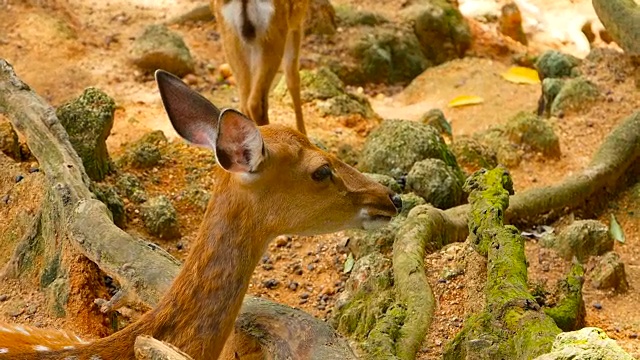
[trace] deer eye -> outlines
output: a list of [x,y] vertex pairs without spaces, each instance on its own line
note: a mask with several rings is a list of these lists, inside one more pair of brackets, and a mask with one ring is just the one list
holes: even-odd
[[331,177],[332,175],[332,171],[329,165],[325,164],[315,170],[311,176],[314,181],[320,182],[325,180]]

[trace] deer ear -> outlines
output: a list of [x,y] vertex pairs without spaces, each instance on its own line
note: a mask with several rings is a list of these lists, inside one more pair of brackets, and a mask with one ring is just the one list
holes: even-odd
[[255,172],[264,158],[264,143],[260,132],[255,122],[234,109],[226,109],[221,112],[218,127],[218,133],[215,150],[217,161],[225,170],[232,172],[241,172],[248,173]]
[[156,70],[155,77],[165,109],[174,128],[180,136],[192,143],[214,149],[215,149],[217,121],[220,115],[220,110],[200,94],[190,88],[177,77],[163,70]]

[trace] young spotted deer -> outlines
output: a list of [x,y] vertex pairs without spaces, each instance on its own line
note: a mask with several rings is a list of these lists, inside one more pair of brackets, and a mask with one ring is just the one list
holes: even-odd
[[351,167],[311,144],[307,138],[295,130],[274,124],[260,127],[239,112],[231,109],[220,110],[171,74],[158,70],[156,78],[165,108],[176,131],[189,142],[212,149],[219,165],[211,175],[216,179],[211,198],[197,237],[187,258],[168,292],[155,307],[136,322],[111,336],[86,344],[70,334],[55,330],[41,330],[0,323],[0,359],[24,360],[29,359],[95,359],[113,360],[134,359],[133,345],[137,336],[145,334],[173,344],[196,359],[218,359],[238,314],[253,271],[271,239],[281,234],[311,235],[332,232],[348,228],[367,228],[388,222],[401,205],[400,199],[387,188],[369,179]]
[[309,0],[211,0],[211,6],[218,22],[225,53],[237,83],[240,101],[240,111],[246,114],[259,125],[269,124],[268,113],[268,96],[274,78],[283,60],[287,86],[293,101],[297,127],[301,133],[306,134],[301,107],[299,67],[299,54],[302,36],[303,21],[306,16]]

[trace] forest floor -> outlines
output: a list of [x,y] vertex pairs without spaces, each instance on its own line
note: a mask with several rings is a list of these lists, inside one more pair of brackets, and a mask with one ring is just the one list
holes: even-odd
[[[146,25],[165,21],[201,4],[195,0],[121,0],[101,1],[89,0],[9,2],[5,9],[0,1],[0,57],[8,60],[22,79],[55,107],[75,97],[87,86],[98,87],[114,98],[117,104],[114,126],[107,143],[111,157],[118,158],[126,145],[152,130],[161,130],[171,139],[177,138],[163,110],[153,78],[138,71],[128,60],[131,43]],[[377,85],[360,89],[369,97],[374,109],[384,118],[418,119],[425,111],[435,107],[442,109],[452,124],[454,137],[484,130],[493,125],[503,123],[520,111],[534,111],[540,94],[540,86],[512,84],[499,76],[512,65],[511,58],[495,52],[501,40],[481,23],[473,23],[477,40],[469,56],[427,70],[406,87]],[[337,293],[341,291],[346,277],[342,272],[347,255],[345,246],[349,234],[337,233],[325,236],[284,238],[272,243],[252,279],[249,293],[302,309],[323,320],[330,317]],[[614,64],[600,63],[581,69],[606,95],[592,107],[554,120],[553,126],[560,139],[562,157],[552,160],[539,156],[530,156],[510,171],[517,191],[554,184],[585,167],[608,132],[640,106],[640,96],[631,79],[620,78]],[[640,185],[636,185],[608,200],[599,220],[609,225],[610,213],[616,216],[626,235],[626,244],[616,243],[615,248],[625,265],[631,290],[623,294],[595,290],[587,280],[584,287],[588,325],[601,327],[635,357],[640,357],[640,234]],[[181,260],[185,258],[204,212],[185,199],[183,191],[195,181],[205,189],[213,183],[205,176],[212,165],[211,154],[175,140],[160,165],[150,170],[119,169],[139,176],[149,196],[164,194],[171,198],[179,214],[182,238],[175,241],[158,240],[144,231],[137,204],[127,203],[128,230],[157,243]],[[463,275],[446,282],[439,281],[442,272],[455,261],[461,245],[455,244],[425,258],[427,273],[438,302],[435,320],[419,355],[420,359],[439,358],[444,344],[456,334],[469,311],[479,308],[467,294],[468,280]],[[69,328],[89,338],[106,335],[113,329],[108,317],[96,325],[95,320],[101,317],[88,299],[85,305],[91,316],[56,319],[46,314],[43,294],[38,291],[36,279],[0,281],[0,321]],[[528,49],[533,52],[554,48],[581,56],[585,55],[580,43],[572,42],[583,23],[595,16],[588,0],[528,0],[542,11],[530,20],[524,12],[526,23],[539,23]],[[217,68],[225,62],[215,24],[211,22],[170,26],[183,36],[197,62],[193,85],[220,106],[238,106],[235,88],[221,83]],[[2,162],[0,166],[0,195],[11,192],[19,201],[8,206],[0,205],[0,231],[7,223],[34,209],[42,192],[43,174],[29,172],[30,163],[15,164]],[[568,263],[529,240],[526,245],[531,283],[553,284],[565,272]],[[364,135],[346,128],[343,123],[330,117],[320,118],[311,104],[304,106],[309,135],[323,140],[327,136],[361,144]],[[274,101],[269,111],[272,122],[294,125],[293,111],[287,106]],[[476,106],[449,109],[446,104],[458,95],[481,95],[486,102]],[[350,4],[356,7],[374,8],[393,18],[392,7],[380,6],[378,0],[332,0],[333,4]],[[302,51],[302,67],[308,67],[308,56],[316,51],[314,43],[304,43]],[[576,215],[564,217],[554,226],[569,223]],[[25,175],[25,180],[15,185],[16,175]],[[11,254],[0,254],[0,264]]]

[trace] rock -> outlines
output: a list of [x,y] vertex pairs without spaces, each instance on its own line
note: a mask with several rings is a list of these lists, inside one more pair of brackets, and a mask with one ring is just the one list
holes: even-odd
[[147,196],[141,183],[138,178],[134,175],[129,173],[124,173],[119,176],[116,182],[116,187],[119,193],[123,195],[135,203],[141,203],[147,201]]
[[591,273],[591,281],[593,286],[598,289],[613,289],[619,292],[627,292],[629,285],[627,281],[624,265],[619,256],[616,252],[611,251],[604,254],[598,261]]
[[17,133],[16,133],[12,125],[9,121],[0,121],[0,151],[9,157],[16,161],[20,161],[21,159],[20,145]]
[[585,108],[599,98],[599,91],[596,85],[590,81],[582,77],[578,77],[566,81],[552,103],[551,108],[551,113],[554,115],[571,110],[576,111],[585,109]]
[[202,188],[197,186],[191,186],[186,189],[184,196],[185,200],[199,208],[200,210],[205,211],[208,205],[211,195],[209,192]]
[[535,358],[535,360],[631,360],[634,358],[625,352],[615,341],[609,338],[603,330],[591,327],[587,327],[577,331],[560,333],[556,337],[552,346],[551,352]]
[[475,138],[471,137],[458,137],[451,145],[451,150],[455,156],[460,166],[469,173],[472,173],[482,168],[489,169],[495,168],[498,164],[496,151],[489,147],[483,144]]
[[350,34],[349,38],[339,43],[336,51],[344,55],[340,56],[331,55],[324,58],[321,62],[329,67],[341,80],[350,85],[361,85],[369,83],[405,83],[410,81],[425,70],[430,64],[422,51],[416,35],[410,30],[399,25],[385,24],[374,27],[365,27],[353,29],[354,34]]
[[415,163],[407,176],[407,189],[424,198],[427,202],[440,209],[446,209],[460,204],[463,200],[462,179],[454,169],[447,165],[444,161],[437,159],[427,159]]
[[504,127],[492,127],[486,131],[476,134],[475,138],[483,145],[487,147],[496,154],[497,163],[507,167],[515,167],[521,162],[524,152],[518,145],[511,142],[505,132]]
[[559,140],[552,127],[548,122],[533,114],[525,112],[520,112],[506,123],[505,128],[505,134],[511,142],[522,147],[527,152],[538,152],[548,157],[552,157],[556,158],[560,156],[560,147]]
[[134,41],[131,53],[131,61],[144,71],[153,72],[157,69],[163,69],[176,75],[182,77],[194,71],[194,61],[188,48],[180,36],[163,25],[150,25],[144,29],[143,33]]
[[159,164],[162,159],[162,155],[160,149],[161,146],[167,143],[167,139],[162,131],[158,130],[146,134],[139,139],[127,146],[125,152],[117,161],[118,165],[121,166],[131,165],[132,167],[141,169],[154,167]]
[[384,16],[375,12],[366,10],[357,10],[348,5],[340,5],[335,8],[335,10],[337,21],[342,27],[365,26],[376,26],[390,22]]
[[546,78],[559,78],[576,76],[578,73],[576,68],[581,62],[578,58],[555,50],[548,50],[539,57],[535,64],[535,66],[539,74],[540,79],[543,80]]
[[377,115],[372,108],[368,99],[364,96],[352,93],[347,93],[328,99],[325,101],[318,102],[317,107],[321,116],[342,116],[356,114],[366,118],[370,118],[377,117]]
[[423,52],[428,62],[432,65],[438,65],[450,60],[463,57],[471,45],[472,39],[470,27],[458,9],[447,0],[412,1],[412,5],[405,8],[401,14],[405,22],[413,25],[413,29]]
[[364,175],[380,184],[389,188],[394,192],[397,193],[401,193],[402,189],[396,180],[390,176],[385,175],[368,173],[364,173]]
[[126,215],[124,203],[116,191],[114,186],[106,184],[101,184],[93,183],[90,190],[96,195],[97,199],[103,202],[111,212],[113,219],[115,225],[121,228],[124,228],[126,224]]
[[402,208],[398,216],[399,217],[406,217],[413,208],[417,206],[426,204],[425,200],[421,197],[414,193],[409,193],[405,194],[400,195],[402,202]]
[[432,126],[438,130],[441,134],[445,134],[450,137],[452,137],[452,128],[450,123],[446,119],[442,110],[435,108],[428,111],[422,115],[419,121],[424,124]]
[[56,114],[69,136],[70,142],[82,160],[87,175],[94,181],[101,181],[112,169],[111,163],[105,142],[112,128],[114,119],[115,101],[99,89],[90,87],[86,89],[81,96],[61,106],[56,110]]
[[436,129],[431,126],[412,121],[402,120],[384,120],[379,127],[372,131],[366,139],[361,154],[359,164],[361,171],[382,174],[396,177],[408,173],[414,163],[421,160],[432,158],[443,160],[447,165],[458,168],[455,158]]
[[615,241],[610,237],[608,227],[604,224],[596,220],[579,220],[574,222],[561,231],[558,235],[553,246],[563,258],[570,260],[575,256],[581,261],[586,261],[589,256],[598,256],[612,250]]
[[181,236],[179,228],[177,213],[169,199],[165,196],[160,196],[149,199],[141,208],[141,213],[144,224],[149,233],[164,239],[174,239]]
[[[325,100],[342,95],[346,93],[344,84],[336,74],[326,67],[320,67],[313,70],[300,70],[301,96],[301,101],[305,103],[317,100]],[[286,103],[291,104],[292,102],[286,84],[286,79],[281,79],[273,91],[273,98],[279,98]]]
[[527,46],[528,42],[522,26],[522,16],[520,10],[516,4],[511,2],[504,5],[501,10],[501,15],[500,15],[498,28],[501,33]]
[[566,81],[564,79],[554,78],[545,78],[542,82],[542,97],[543,101],[544,109],[541,109],[547,117],[551,112],[551,107],[555,99],[558,95],[564,86]]
[[336,32],[336,12],[331,4],[328,0],[310,0],[309,7],[304,25],[306,35],[312,34],[317,35],[334,35]]

